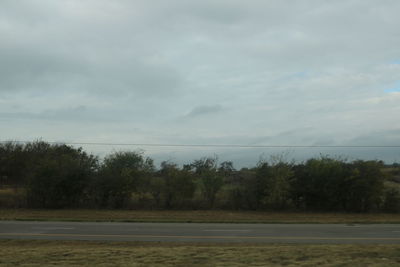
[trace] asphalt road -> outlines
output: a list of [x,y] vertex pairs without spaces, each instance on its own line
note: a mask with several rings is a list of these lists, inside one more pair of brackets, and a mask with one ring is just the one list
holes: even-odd
[[29,239],[62,240],[90,240],[113,241],[147,241],[170,242],[240,242],[263,243],[364,243],[389,244],[400,244],[400,225],[394,224],[345,225],[341,224],[234,224],[182,223],[116,223],[94,222],[36,222],[14,221],[0,221],[0,239]]

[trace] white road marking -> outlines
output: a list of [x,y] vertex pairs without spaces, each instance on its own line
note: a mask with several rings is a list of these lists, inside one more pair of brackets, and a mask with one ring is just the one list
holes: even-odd
[[74,227],[32,227],[32,229],[43,230],[72,230],[76,228]]
[[202,231],[207,232],[249,232],[253,230],[237,229],[206,229]]

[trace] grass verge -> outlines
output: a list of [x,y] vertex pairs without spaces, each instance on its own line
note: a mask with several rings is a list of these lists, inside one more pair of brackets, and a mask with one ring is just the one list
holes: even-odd
[[400,245],[286,245],[282,244],[266,245],[233,244],[165,243],[117,242],[60,241],[0,240],[0,266],[115,266],[279,266],[283,265],[290,266],[394,266],[400,265]]
[[21,220],[44,221],[95,221],[128,222],[177,222],[218,223],[400,223],[400,214],[385,214],[373,213],[369,214],[335,213],[302,213],[288,212],[284,213],[280,212],[242,211],[217,211],[213,210],[203,211],[152,211],[130,210],[84,210],[80,209],[70,210],[44,210],[22,209],[0,209],[0,220]]

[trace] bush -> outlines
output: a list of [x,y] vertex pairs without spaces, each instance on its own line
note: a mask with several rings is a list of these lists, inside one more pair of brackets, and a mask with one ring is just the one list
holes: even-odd
[[115,152],[105,158],[103,163],[101,166],[98,174],[93,181],[91,193],[92,192],[95,204],[99,207],[123,208],[130,199],[133,193],[138,191],[138,189],[150,176],[154,169],[153,161],[149,158],[144,158],[142,154],[137,152]]
[[383,211],[388,212],[400,212],[400,190],[396,188],[386,188],[384,194],[384,200],[382,208]]
[[97,158],[88,155],[80,149],[75,149],[71,147],[63,145],[50,146],[44,151],[40,151],[41,157],[33,160],[35,164],[31,166],[31,171],[27,184],[27,198],[29,206],[37,208],[56,208],[77,207],[87,199],[87,190],[90,180],[97,168]]

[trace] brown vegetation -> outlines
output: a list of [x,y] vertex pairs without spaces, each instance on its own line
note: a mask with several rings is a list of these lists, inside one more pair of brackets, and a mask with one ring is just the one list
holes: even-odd
[[295,245],[273,244],[269,245],[237,244],[171,243],[107,242],[63,241],[8,241],[2,240],[0,244],[0,266],[130,266],[283,266],[396,266],[400,264],[400,245]]
[[230,223],[400,223],[400,214],[358,213],[323,213],[277,212],[245,211],[203,210],[191,211],[169,210],[152,211],[132,210],[44,210],[22,209],[0,209],[0,220],[27,220],[50,221],[103,221],[126,222],[198,222],[203,223],[207,222]]

